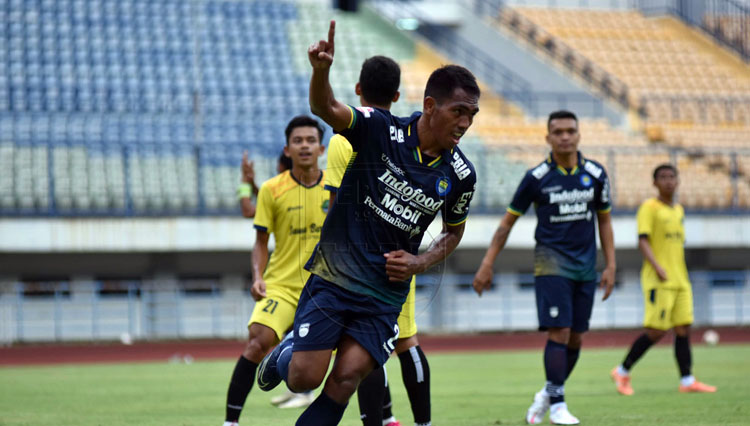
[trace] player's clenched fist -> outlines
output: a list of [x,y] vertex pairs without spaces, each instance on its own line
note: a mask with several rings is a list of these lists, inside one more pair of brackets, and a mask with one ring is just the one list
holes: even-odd
[[311,45],[308,49],[308,58],[313,68],[320,69],[324,69],[328,68],[332,65],[334,54],[334,45],[335,21],[331,19],[328,34],[328,41],[321,40]]

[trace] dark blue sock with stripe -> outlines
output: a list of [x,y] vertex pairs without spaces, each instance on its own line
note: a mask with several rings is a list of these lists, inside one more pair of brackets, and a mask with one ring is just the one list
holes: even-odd
[[547,392],[550,396],[550,403],[553,404],[564,401],[564,383],[567,376],[568,369],[567,352],[567,345],[548,340],[545,348],[544,357],[544,363],[547,382],[546,388]]

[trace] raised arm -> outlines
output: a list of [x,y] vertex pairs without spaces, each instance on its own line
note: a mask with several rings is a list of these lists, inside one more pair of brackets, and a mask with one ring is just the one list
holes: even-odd
[[613,289],[615,282],[616,263],[615,254],[613,229],[611,221],[611,214],[608,212],[598,212],[597,216],[599,228],[600,243],[604,254],[606,264],[605,268],[602,272],[601,278],[600,287],[604,289],[604,294],[601,300],[606,300],[610,295]]
[[442,231],[435,240],[425,252],[416,256],[404,250],[398,250],[383,254],[386,258],[386,272],[390,281],[404,281],[410,278],[412,275],[422,273],[434,265],[444,260],[454,251],[461,239],[465,228],[465,223],[454,226],[450,226],[444,223]]
[[329,74],[334,56],[335,21],[331,19],[327,41],[321,40],[311,45],[308,49],[308,58],[312,67],[312,75],[310,83],[309,98],[311,111],[331,126],[336,132],[347,128],[352,119],[352,113],[348,106],[335,99],[329,80]]
[[258,188],[254,181],[254,163],[248,159],[248,151],[243,151],[242,167],[241,165],[242,172],[241,183],[238,188],[238,196],[243,217],[248,218],[254,218],[256,211],[256,206],[251,197],[258,194]]
[[473,282],[473,288],[480,297],[482,292],[490,288],[493,276],[493,265],[496,258],[505,246],[510,232],[516,221],[518,216],[512,213],[506,212],[494,234],[491,242],[487,250],[478,270],[475,275]]

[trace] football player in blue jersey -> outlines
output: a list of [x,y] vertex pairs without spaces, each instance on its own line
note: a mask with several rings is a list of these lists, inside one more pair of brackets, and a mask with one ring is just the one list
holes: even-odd
[[[473,74],[463,67],[452,65],[442,67],[433,72],[426,85],[422,112],[416,112],[409,117],[394,117],[389,111],[373,107],[351,107],[336,100],[329,82],[329,73],[334,57],[335,22],[331,21],[327,41],[319,41],[309,48],[308,57],[313,69],[310,87],[310,109],[350,142],[356,155],[344,176],[321,232],[321,239],[307,266],[312,275],[303,290],[294,323],[293,334],[262,361],[258,378],[260,389],[273,389],[283,378],[292,390],[297,392],[317,388],[326,376],[333,348],[337,349],[335,362],[320,395],[298,420],[297,425],[338,425],[349,400],[362,378],[388,359],[399,336],[397,317],[409,291],[411,277],[444,260],[461,240],[476,180],[475,169],[458,147],[461,138],[470,127],[477,112],[480,91]],[[443,230],[424,253],[417,253],[425,231],[438,214],[442,214]]]
[[492,240],[473,282],[474,289],[480,295],[491,286],[493,275],[493,263],[505,245],[509,234],[518,217],[534,203],[538,222],[535,233],[536,245],[534,259],[535,291],[540,331],[547,331],[548,338],[544,353],[544,363],[547,382],[544,388],[536,394],[526,418],[529,424],[540,424],[549,409],[550,419],[554,424],[578,424],[578,419],[571,415],[564,400],[564,383],[574,367],[579,356],[583,332],[588,331],[596,287],[596,248],[594,216],[597,220],[601,244],[606,262],[599,284],[604,290],[603,300],[607,299],[613,289],[616,265],[613,233],[610,216],[611,207],[607,174],[602,165],[583,156],[578,150],[580,139],[577,116],[570,111],[557,111],[549,115],[547,141],[551,148],[548,158],[527,172],[520,184]]

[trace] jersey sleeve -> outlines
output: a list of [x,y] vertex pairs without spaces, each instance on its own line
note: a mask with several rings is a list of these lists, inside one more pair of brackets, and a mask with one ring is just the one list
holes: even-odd
[[347,105],[351,112],[352,116],[347,128],[338,133],[348,140],[354,152],[359,152],[363,149],[366,149],[369,144],[375,143],[374,139],[376,139],[379,132],[388,132],[388,121],[386,116],[383,112],[371,107],[354,107]]
[[537,179],[530,173],[526,173],[519,185],[510,204],[507,209],[507,212],[517,216],[522,216],[526,212],[530,205],[534,202],[536,195]]
[[602,167],[602,173],[600,177],[599,194],[595,198],[595,207],[598,212],[603,213],[610,212],[612,208],[610,192],[610,185],[608,177],[605,170]]
[[651,204],[647,201],[642,204],[639,208],[637,214],[637,226],[638,236],[650,236],[653,231],[653,221],[654,211],[651,206]]
[[254,220],[254,228],[269,233],[273,233],[274,227],[274,219],[273,210],[274,198],[268,185],[264,183],[259,190],[256,208],[256,214]]
[[342,179],[352,155],[353,151],[351,146],[346,138],[341,135],[334,135],[329,142],[324,188],[334,193],[340,187]]
[[451,199],[451,203],[447,206],[443,218],[445,223],[450,226],[457,226],[463,224],[467,219],[469,212],[470,203],[476,190],[476,173],[472,171],[472,173],[467,177],[466,182],[461,185],[455,196]]

